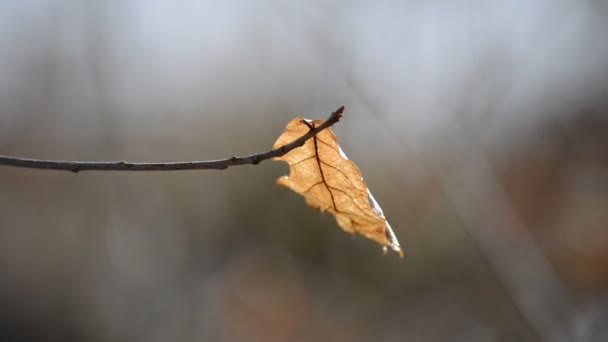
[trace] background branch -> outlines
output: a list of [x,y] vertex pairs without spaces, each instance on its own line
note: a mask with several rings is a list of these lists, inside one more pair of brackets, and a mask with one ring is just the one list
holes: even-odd
[[317,127],[312,129],[304,135],[290,143],[269,151],[241,157],[234,156],[229,158],[214,160],[203,161],[169,162],[150,163],[146,162],[137,163],[122,161],[104,161],[98,162],[49,160],[20,158],[0,155],[0,165],[16,167],[76,172],[85,171],[164,171],[187,170],[207,170],[211,169],[220,170],[233,166],[250,164],[255,165],[265,160],[283,155],[296,148],[301,146],[309,139],[323,130],[330,127],[339,121],[344,110],[344,106],[341,106],[329,116],[330,117]]

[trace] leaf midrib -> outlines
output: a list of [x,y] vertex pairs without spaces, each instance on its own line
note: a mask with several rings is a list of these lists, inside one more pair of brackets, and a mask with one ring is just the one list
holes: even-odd
[[[315,159],[316,159],[320,174],[321,174],[322,181],[329,193],[332,201],[332,205],[335,212],[338,212],[337,209],[333,193],[327,183],[323,170],[321,166],[321,161],[319,156],[318,147],[317,136],[313,137],[315,152]],[[314,125],[313,123],[313,127],[314,129]]]

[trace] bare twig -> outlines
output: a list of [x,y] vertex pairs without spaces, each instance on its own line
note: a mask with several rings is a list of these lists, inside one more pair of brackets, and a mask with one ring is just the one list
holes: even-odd
[[138,163],[122,161],[98,161],[94,162],[76,161],[43,160],[39,159],[18,158],[0,155],[0,165],[25,168],[68,171],[72,172],[89,171],[164,171],[187,170],[208,170],[212,169],[219,170],[225,169],[232,166],[249,164],[256,165],[262,161],[275,157],[281,156],[296,148],[301,146],[309,139],[323,130],[330,127],[339,121],[344,110],[343,105],[334,112],[322,124],[290,143],[269,151],[241,157],[234,156],[226,159],[202,161],[172,162],[148,163],[149,162]]

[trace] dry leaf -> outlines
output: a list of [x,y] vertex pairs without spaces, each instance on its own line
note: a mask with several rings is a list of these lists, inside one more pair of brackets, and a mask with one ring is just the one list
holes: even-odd
[[[384,216],[382,210],[367,187],[356,164],[348,159],[338,144],[335,134],[329,129],[325,129],[310,139],[301,147],[297,148],[282,156],[273,159],[288,162],[290,169],[290,175],[278,178],[277,183],[287,187],[304,196],[308,205],[332,213],[335,217],[338,224],[346,231],[351,233],[357,232],[382,245],[385,251],[388,246],[403,257],[403,252],[396,237]],[[289,122],[284,131],[274,144],[273,148],[277,148],[291,142],[305,134],[311,129],[320,125],[323,120],[310,120],[299,117]]]

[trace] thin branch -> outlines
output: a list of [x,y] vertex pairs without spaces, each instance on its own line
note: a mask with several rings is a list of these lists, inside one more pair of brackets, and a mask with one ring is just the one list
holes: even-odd
[[76,173],[82,171],[164,171],[187,170],[222,170],[232,166],[249,164],[256,165],[265,160],[275,157],[279,157],[298,147],[302,146],[306,141],[323,130],[330,127],[339,121],[344,110],[343,105],[334,112],[323,123],[292,142],[275,149],[269,151],[241,157],[234,156],[229,158],[217,160],[176,162],[152,163],[145,162],[139,163],[120,161],[104,161],[98,162],[46,160],[37,159],[19,158],[0,155],[0,165],[25,168],[68,171]]

